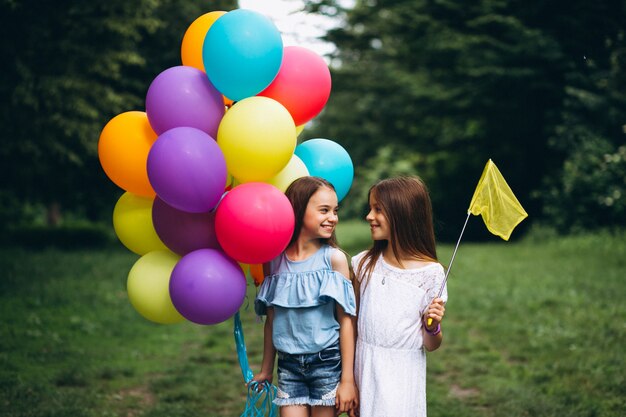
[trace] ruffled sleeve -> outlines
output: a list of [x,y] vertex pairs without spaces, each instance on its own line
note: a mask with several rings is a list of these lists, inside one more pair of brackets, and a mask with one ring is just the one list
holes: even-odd
[[348,315],[356,316],[356,302],[352,283],[341,274],[335,271],[327,270],[319,270],[301,273],[284,273],[267,276],[264,281],[255,300],[255,312],[259,315],[265,315],[268,306],[276,306],[290,308],[299,308],[314,307],[334,301],[340,305]]

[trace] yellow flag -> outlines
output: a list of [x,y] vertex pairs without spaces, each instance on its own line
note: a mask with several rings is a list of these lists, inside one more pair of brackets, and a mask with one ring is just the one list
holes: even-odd
[[473,196],[468,211],[474,215],[482,215],[484,221],[489,231],[505,240],[508,240],[514,228],[528,215],[515,196],[498,169],[490,158],[486,165]]

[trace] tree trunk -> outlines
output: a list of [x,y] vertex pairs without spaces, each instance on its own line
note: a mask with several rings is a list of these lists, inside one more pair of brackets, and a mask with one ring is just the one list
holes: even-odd
[[57,202],[51,202],[47,207],[46,213],[46,217],[47,225],[51,227],[58,227],[62,219],[61,210],[61,205]]

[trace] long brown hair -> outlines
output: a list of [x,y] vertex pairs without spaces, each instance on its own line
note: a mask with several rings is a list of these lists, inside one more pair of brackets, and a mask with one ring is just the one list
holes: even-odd
[[[291,203],[294,211],[295,221],[295,225],[293,234],[288,246],[292,245],[298,239],[303,225],[304,217],[308,203],[312,195],[321,188],[325,187],[335,191],[334,186],[329,182],[323,178],[311,176],[306,176],[297,179],[291,183],[285,192],[285,194]],[[330,238],[319,239],[324,243],[328,244],[333,247],[338,247],[334,229]]]
[[398,263],[402,265],[399,255],[412,256],[419,260],[437,262],[436,247],[433,222],[432,205],[427,187],[419,177],[409,176],[404,176],[381,180],[369,189],[368,202],[371,195],[375,198],[389,224],[390,232],[390,239],[374,241],[373,245],[366,253],[360,261],[358,267],[358,276],[369,278],[377,261],[389,244],[390,245]]

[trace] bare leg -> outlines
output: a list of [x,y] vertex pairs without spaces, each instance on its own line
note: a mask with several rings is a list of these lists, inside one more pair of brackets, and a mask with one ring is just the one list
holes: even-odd
[[311,416],[314,417],[335,417],[336,413],[335,412],[336,410],[334,406],[314,406],[316,407],[312,407],[312,412]]
[[295,405],[291,406],[280,406],[280,417],[310,417],[310,407],[307,405]]

